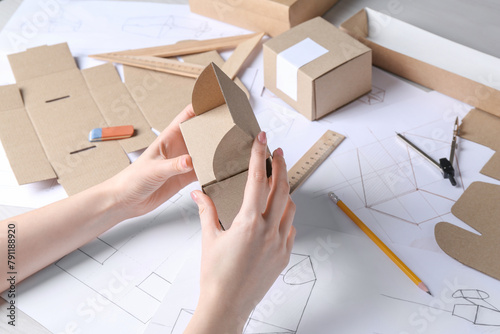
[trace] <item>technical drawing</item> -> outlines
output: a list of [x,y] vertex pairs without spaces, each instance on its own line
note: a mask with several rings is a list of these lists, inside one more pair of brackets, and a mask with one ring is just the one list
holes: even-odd
[[186,30],[194,34],[194,37],[198,38],[204,34],[211,31],[211,29],[208,22],[196,19],[171,15],[166,17],[136,17],[127,19],[122,26],[122,31],[154,38],[163,38],[173,30],[177,33],[180,31]]
[[366,104],[371,105],[381,103],[385,102],[384,101],[386,91],[384,89],[374,86],[372,86],[372,88],[371,92],[365,95],[358,99],[358,101]]
[[115,307],[120,309],[144,325],[150,320],[161,303],[171,285],[167,275],[172,276],[164,267],[171,267],[172,256],[180,249],[189,245],[189,240],[200,231],[196,210],[189,197],[178,193],[162,206],[162,210],[128,223],[123,223],[116,228],[105,233],[98,238],[60,259],[55,265],[72,278],[92,291],[97,300],[101,300],[103,305],[111,304]]
[[458,299],[462,299],[464,303],[455,304],[452,313],[452,315],[462,318],[476,325],[491,326],[500,326],[500,310],[485,300],[490,297],[488,293],[482,290],[474,289],[460,289],[453,293],[452,297]]
[[[306,308],[317,279],[310,256],[301,254],[292,253],[287,267],[280,275],[274,284],[263,299],[252,312],[243,330],[243,334],[270,334],[285,333],[292,334],[297,333],[301,320]],[[171,334],[177,334],[183,332],[194,312],[193,310],[183,308],[180,310]],[[274,298],[277,294],[281,298]]]

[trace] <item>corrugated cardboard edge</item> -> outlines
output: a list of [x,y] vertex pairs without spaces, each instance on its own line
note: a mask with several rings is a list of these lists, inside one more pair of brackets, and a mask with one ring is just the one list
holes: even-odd
[[497,152],[493,156],[480,171],[484,175],[500,180],[500,118],[484,111],[477,109],[472,109],[465,117],[462,121],[460,128],[460,137],[488,147]]
[[451,224],[444,222],[438,223],[435,227],[435,235],[437,243],[445,253],[462,263],[495,278],[500,280],[500,244],[498,240],[500,237],[500,224],[498,224],[498,218],[500,214],[500,186],[481,182],[474,182],[467,189],[457,202],[452,206],[452,213],[457,217],[478,231],[481,235],[470,232]]
[[57,177],[44,151],[37,134],[25,109],[19,89],[16,85],[0,86],[0,138],[6,154],[17,181],[19,185],[55,178]]
[[340,25],[340,29],[348,33],[369,47],[373,50],[373,64],[381,68],[413,81],[427,87],[464,102],[475,106],[497,116],[500,116],[500,91],[468,79],[456,74],[386,48],[370,41],[366,38],[369,35],[366,11],[364,8]]

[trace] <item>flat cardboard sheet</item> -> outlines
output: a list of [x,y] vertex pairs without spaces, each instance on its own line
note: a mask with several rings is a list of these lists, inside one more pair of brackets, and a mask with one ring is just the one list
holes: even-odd
[[[145,148],[155,139],[154,135],[148,130],[149,126],[138,108],[131,100],[130,96],[113,66],[109,64],[88,69],[82,73],[77,67],[66,43],[52,46],[42,46],[8,56],[17,84],[0,88],[0,94],[7,103],[3,104],[1,135],[2,141],[12,167],[20,184],[44,180],[56,177],[69,196],[101,182],[116,174],[131,163],[124,151],[129,152]],[[133,137],[120,141],[88,143],[88,132],[94,128],[128,124],[135,125],[137,131]],[[128,100],[126,109],[120,108],[123,99]]]
[[318,0],[314,1],[306,0],[258,0],[236,1],[214,0],[190,0],[189,4],[192,12],[212,18],[254,31],[263,31],[274,37],[288,30],[292,27],[297,25],[314,17],[322,15],[335,4],[339,0]]
[[228,229],[241,206],[252,145],[254,139],[261,130],[246,95],[218,66],[212,62],[199,76],[193,89],[192,102],[196,117],[184,122],[180,126],[188,151],[192,158],[195,172],[204,191],[214,200],[221,223],[224,229]]
[[500,74],[500,59],[491,56],[451,41],[366,7],[340,25],[341,28],[368,46],[373,50],[373,64],[408,79],[491,113],[500,117],[500,87],[496,79]]
[[460,219],[476,230],[479,234],[472,233],[456,226],[445,222],[438,223],[435,227],[435,232],[436,240],[443,251],[452,257],[464,264],[480,271],[488,275],[500,280],[500,225],[497,218],[500,217],[500,186],[482,182],[474,182],[467,189],[457,202],[452,206],[452,213]]
[[482,169],[481,173],[490,177],[500,180],[500,117],[498,117],[478,109],[472,109],[462,121],[460,129],[460,135],[461,137],[472,141],[490,148],[496,152],[493,156]]

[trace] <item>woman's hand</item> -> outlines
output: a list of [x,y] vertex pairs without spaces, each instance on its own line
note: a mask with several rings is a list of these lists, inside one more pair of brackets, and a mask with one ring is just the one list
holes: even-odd
[[179,127],[180,123],[195,116],[192,106],[188,105],[141,155],[136,161],[124,170],[106,182],[115,192],[117,203],[123,209],[124,218],[129,218],[147,213],[163,203],[190,183],[196,180],[191,158],[188,154],[186,146]]
[[262,131],[254,141],[249,168],[248,179],[245,190],[243,204],[230,229],[226,231],[221,230],[215,206],[209,197],[198,191],[193,191],[192,196],[199,208],[202,227],[202,260],[200,290],[200,297],[196,311],[185,333],[240,333],[251,311],[264,296],[278,276],[288,263],[295,236],[295,229],[292,224],[296,208],[289,195],[289,186],[286,167],[282,150],[278,149],[273,153],[272,176],[269,180],[266,175],[266,135]]

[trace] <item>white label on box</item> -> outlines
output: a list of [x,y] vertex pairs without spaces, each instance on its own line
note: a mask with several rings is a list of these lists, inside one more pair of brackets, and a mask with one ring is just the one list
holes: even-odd
[[297,83],[298,69],[312,61],[327,53],[329,50],[323,47],[311,39],[307,38],[279,53],[277,57],[276,68],[277,81],[276,79],[277,88],[294,100],[297,101]]

